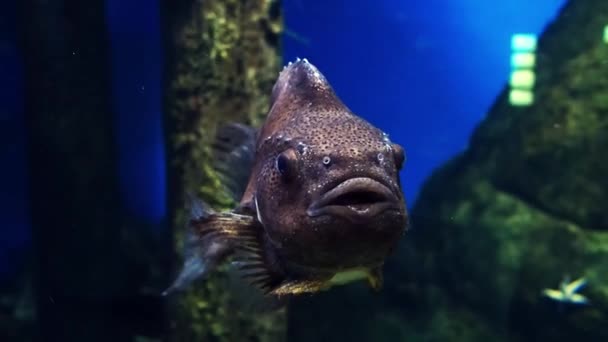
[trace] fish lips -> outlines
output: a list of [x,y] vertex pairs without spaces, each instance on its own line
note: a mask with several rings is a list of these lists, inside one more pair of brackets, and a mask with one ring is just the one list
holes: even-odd
[[354,223],[363,224],[368,222],[375,217],[389,210],[402,210],[398,196],[385,185],[378,181],[367,177],[356,177],[342,182],[325,193],[311,204],[307,210],[307,216],[314,217],[325,215],[333,215],[345,218]]

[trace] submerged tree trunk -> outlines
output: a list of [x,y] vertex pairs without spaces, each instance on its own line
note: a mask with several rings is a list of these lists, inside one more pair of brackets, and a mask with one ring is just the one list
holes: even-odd
[[[166,103],[169,174],[169,208],[173,214],[172,225],[176,255],[180,253],[185,218],[184,191],[192,191],[217,209],[227,209],[235,203],[221,192],[218,178],[210,166],[210,142],[218,125],[227,122],[241,122],[258,126],[267,111],[271,89],[280,69],[279,47],[279,33],[281,26],[279,1],[270,0],[216,0],[204,1],[182,0],[166,0],[162,12],[165,16],[165,45],[168,56],[166,74]],[[225,290],[226,276],[220,273],[196,285],[186,293],[171,298],[173,311],[171,340],[178,341],[275,341],[284,340],[285,326],[284,311],[266,315],[238,312],[231,304],[231,293]]]
[[118,186],[116,177],[113,123],[109,102],[109,72],[103,1],[29,0],[20,3],[22,46],[26,72],[26,112],[29,158],[32,224],[35,258],[38,330],[40,340],[67,341],[129,341],[128,335],[113,304],[124,288],[126,274],[121,254],[116,251],[121,232]]

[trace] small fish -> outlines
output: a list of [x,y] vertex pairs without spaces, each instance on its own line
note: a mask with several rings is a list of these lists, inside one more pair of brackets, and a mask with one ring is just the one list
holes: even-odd
[[587,284],[586,278],[580,278],[572,282],[571,282],[566,277],[560,284],[559,289],[544,289],[543,294],[547,297],[553,300],[561,303],[578,304],[588,304],[588,300],[584,295],[577,293],[580,290]]
[[207,274],[229,260],[245,279],[265,294],[277,296],[319,292],[333,286],[363,279],[374,289],[381,290],[383,264],[407,229],[409,219],[399,177],[405,158],[403,147],[390,141],[385,133],[351,112],[339,99],[324,76],[306,59],[299,59],[284,68],[273,88],[269,115],[259,131],[237,124],[228,125],[219,132],[215,146],[217,166],[229,191],[240,200],[239,205],[229,212],[216,212],[195,198],[191,198],[191,216],[183,270],[165,294],[185,288],[194,280]]

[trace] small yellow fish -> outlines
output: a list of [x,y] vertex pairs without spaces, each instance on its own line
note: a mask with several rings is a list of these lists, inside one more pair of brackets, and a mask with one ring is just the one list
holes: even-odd
[[575,304],[587,304],[588,300],[583,294],[576,293],[581,289],[587,284],[586,278],[580,278],[570,283],[568,279],[564,279],[560,284],[559,289],[544,289],[542,294],[551,299],[559,302]]

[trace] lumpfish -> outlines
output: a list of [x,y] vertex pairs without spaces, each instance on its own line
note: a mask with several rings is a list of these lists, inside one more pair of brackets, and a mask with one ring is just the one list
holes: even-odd
[[408,228],[408,215],[399,177],[405,158],[402,146],[390,141],[387,134],[351,112],[339,99],[325,77],[306,59],[299,59],[283,68],[272,90],[270,110],[262,127],[257,131],[243,125],[233,124],[220,131],[216,145],[218,168],[235,196],[240,196],[239,206],[228,212],[216,212],[197,199],[193,199],[183,269],[175,282],[165,293],[184,288],[195,279],[212,271],[219,265],[230,260],[243,277],[266,294],[277,296],[319,292],[335,285],[363,279],[374,289],[382,288],[382,266]]

